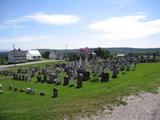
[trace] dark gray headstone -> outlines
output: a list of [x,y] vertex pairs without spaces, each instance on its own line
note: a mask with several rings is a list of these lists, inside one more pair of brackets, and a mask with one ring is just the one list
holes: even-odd
[[108,82],[109,80],[109,73],[105,72],[107,73],[103,72],[101,76],[101,82]]
[[69,78],[70,77],[66,76],[64,78],[63,86],[65,86],[69,84]]
[[53,92],[53,96],[51,97],[58,97],[58,89],[55,89],[54,87]]
[[78,76],[77,83],[77,88],[81,88],[83,85],[83,74],[80,73]]

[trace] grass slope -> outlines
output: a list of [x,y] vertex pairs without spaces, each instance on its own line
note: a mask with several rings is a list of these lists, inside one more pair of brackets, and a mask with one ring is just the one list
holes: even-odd
[[[123,96],[127,96],[131,94],[135,94],[141,91],[151,92],[155,92],[157,87],[160,86],[160,63],[152,63],[148,64],[147,63],[143,64],[138,64],[136,70],[137,71],[132,71],[128,72],[124,75],[120,74],[117,79],[111,79],[111,81],[107,83],[95,82],[88,82],[90,81],[84,82],[83,88],[77,89],[73,87],[64,86],[66,87],[61,86],[57,86],[48,84],[35,83],[35,79],[30,82],[15,81],[8,79],[4,79],[1,75],[0,83],[3,85],[4,93],[3,95],[0,95],[0,120],[61,120],[65,117],[71,119],[73,116],[85,113],[89,115],[94,113],[98,110],[103,110],[104,106],[107,106],[111,104],[125,104],[120,98]],[[30,95],[23,93],[12,91],[7,90],[8,86],[11,83],[19,88],[34,87],[36,94],[34,95]],[[59,92],[58,98],[51,98],[52,94],[52,88],[58,88]],[[39,96],[40,91],[46,92],[46,97]]]

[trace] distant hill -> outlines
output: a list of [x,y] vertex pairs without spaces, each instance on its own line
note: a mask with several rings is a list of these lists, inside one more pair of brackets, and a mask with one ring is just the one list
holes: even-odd
[[9,52],[9,50],[0,50],[0,54],[2,52]]
[[130,53],[160,53],[160,48],[105,48],[107,49],[112,53],[127,53],[125,54]]
[[10,51],[7,51],[3,52],[5,51],[0,51],[0,56],[7,57],[8,56],[8,52]]
[[[118,48],[102,48],[107,50],[111,53],[114,54],[125,53],[123,54],[134,53],[141,53],[146,54],[151,53],[149,54],[156,53],[160,54],[160,48],[130,48],[124,47],[126,48],[122,48],[116,47]],[[48,51],[52,52],[53,51],[57,53],[58,54],[65,54],[66,52],[69,53],[73,52],[77,52],[80,50],[78,49],[69,49],[65,50],[65,49],[60,50],[52,49],[37,49],[42,53],[46,52],[44,51]],[[9,51],[7,50],[0,50],[0,56],[7,56]],[[95,48],[91,48],[92,52]]]

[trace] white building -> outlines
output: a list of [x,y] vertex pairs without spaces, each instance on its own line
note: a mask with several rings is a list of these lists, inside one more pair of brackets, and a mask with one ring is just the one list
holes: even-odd
[[64,57],[62,53],[57,53],[56,51],[52,52],[54,51],[50,52],[49,57],[49,59],[58,60],[60,60],[64,58]]
[[41,60],[41,55],[39,51],[37,50],[28,50],[27,53],[27,60],[36,61],[37,60]]
[[57,59],[57,57],[55,53],[56,52],[50,52],[49,57],[49,59],[53,59],[53,60]]
[[14,50],[10,51],[8,55],[8,63],[22,63],[27,62],[26,52],[28,51],[23,51],[19,49],[16,50],[15,48]]
[[117,57],[125,57],[125,55],[121,53],[122,54],[117,54]]

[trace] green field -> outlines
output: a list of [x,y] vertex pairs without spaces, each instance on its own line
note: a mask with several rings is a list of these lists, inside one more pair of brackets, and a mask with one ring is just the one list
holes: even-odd
[[[62,120],[64,117],[70,119],[74,119],[74,116],[86,114],[89,115],[95,114],[97,110],[103,110],[105,105],[106,106],[123,104],[127,104],[121,100],[122,97],[141,92],[145,91],[146,92],[156,92],[156,88],[160,86],[160,63],[147,63],[143,64],[138,64],[136,70],[137,71],[131,71],[127,72],[124,75],[120,73],[117,79],[111,79],[108,83],[94,82],[89,82],[91,81],[84,82],[83,87],[78,89],[73,87],[63,86],[55,86],[54,84],[40,83],[35,83],[35,78],[31,82],[15,81],[0,76],[0,82],[3,86],[4,93],[0,96],[0,120]],[[31,95],[18,92],[20,91],[7,90],[10,83],[19,88],[35,87],[35,95]],[[59,96],[56,98],[51,98],[52,94],[52,88],[57,88],[59,92]],[[40,96],[38,92],[43,91],[46,93],[46,96]]]

